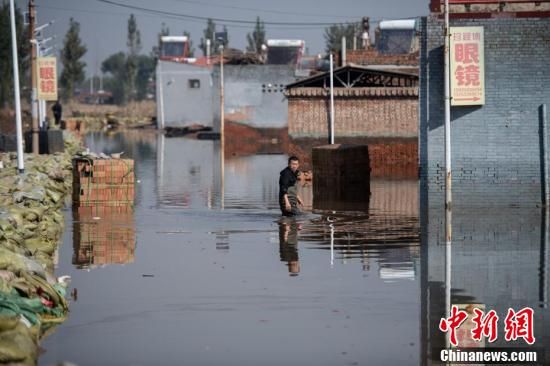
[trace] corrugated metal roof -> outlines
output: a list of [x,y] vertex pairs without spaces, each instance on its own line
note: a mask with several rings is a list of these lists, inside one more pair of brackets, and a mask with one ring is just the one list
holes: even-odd
[[[351,72],[357,72],[355,73],[377,76],[397,77],[407,79],[414,82],[418,81],[418,75],[410,73],[394,71],[375,67],[352,64],[348,64],[334,70],[335,77],[342,73]],[[324,72],[298,81],[287,85],[286,88],[289,89],[299,87],[313,86],[307,84],[312,84],[316,82],[319,82],[326,78],[330,78],[330,72]]]
[[[392,88],[382,87],[371,87],[367,88],[334,88],[334,97],[418,97],[418,87],[396,87]],[[288,97],[325,97],[329,95],[330,91],[328,88],[314,87],[305,87],[301,88],[288,89],[284,94]]]

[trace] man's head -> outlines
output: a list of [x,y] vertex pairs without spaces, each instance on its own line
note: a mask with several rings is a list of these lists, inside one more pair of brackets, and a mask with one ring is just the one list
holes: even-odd
[[298,170],[299,166],[299,159],[295,156],[291,156],[288,160],[288,165],[290,169],[294,172],[295,172]]

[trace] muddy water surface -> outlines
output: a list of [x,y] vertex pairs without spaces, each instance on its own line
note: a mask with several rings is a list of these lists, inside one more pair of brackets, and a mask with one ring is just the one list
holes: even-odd
[[[432,349],[442,339],[435,330],[444,297],[440,270],[444,256],[439,236],[442,222],[432,219],[431,235],[425,220],[422,228],[417,180],[374,179],[370,184],[371,196],[367,211],[315,211],[310,186],[300,187],[308,211],[297,219],[281,219],[278,209],[278,173],[287,164],[285,155],[257,155],[226,159],[224,182],[220,178],[219,148],[216,142],[180,138],[166,139],[155,134],[128,133],[111,135],[88,135],[87,144],[93,152],[124,152],[136,161],[137,188],[135,210],[130,214],[99,214],[86,218],[66,210],[67,227],[56,273],[72,275],[73,298],[69,319],[44,341],[40,365],[53,365],[62,360],[81,365],[415,365],[430,363]],[[535,306],[545,303],[538,295],[541,286],[541,262],[531,263],[529,257],[540,253],[541,240],[530,233],[540,229],[541,220],[524,223],[515,237],[533,241],[527,252],[512,242],[506,249],[520,259],[527,272],[512,278],[508,284],[512,290],[531,280],[534,292],[525,291]],[[459,287],[452,301],[485,301],[492,308],[493,295],[488,286],[469,289],[468,268],[458,266]],[[490,223],[475,225],[482,238],[464,237],[463,246],[470,240],[482,242],[489,232],[510,230]],[[491,272],[495,277],[513,267],[507,261],[496,262]],[[540,334],[549,316],[541,312]],[[506,302],[506,295],[501,293],[493,303]],[[494,249],[478,246],[481,254]]]

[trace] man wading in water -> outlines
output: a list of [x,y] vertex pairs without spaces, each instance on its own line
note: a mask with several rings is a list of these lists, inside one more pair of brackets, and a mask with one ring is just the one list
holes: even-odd
[[279,202],[281,211],[283,216],[294,216],[299,214],[298,204],[302,205],[302,201],[297,194],[296,184],[298,175],[299,159],[295,156],[291,156],[288,160],[288,166],[280,172],[279,185]]

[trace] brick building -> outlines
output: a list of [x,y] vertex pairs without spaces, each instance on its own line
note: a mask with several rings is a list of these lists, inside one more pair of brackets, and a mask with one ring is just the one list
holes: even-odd
[[[550,105],[550,69],[548,65],[550,58],[550,15],[548,11],[549,1],[535,1],[485,2],[451,0],[450,26],[482,26],[484,31],[485,87],[485,104],[472,106],[455,106],[451,108],[451,134],[453,181],[453,205],[476,206],[519,206],[534,207],[540,204],[543,193],[544,182],[543,167],[549,163],[543,144],[542,104]],[[444,83],[443,52],[444,36],[442,13],[437,1],[432,1],[432,9],[438,11],[423,19],[422,27],[420,82],[420,144],[419,148],[422,183],[426,185],[429,206],[442,205],[444,192]],[[474,12],[478,5],[483,7]]]
[[[453,195],[451,288],[445,288],[446,273],[444,191],[445,182],[444,135],[444,35],[441,0],[433,0],[431,4],[432,14],[423,20],[421,26],[422,38],[421,42],[419,147],[421,182],[420,198],[422,238],[422,318],[427,320],[422,327],[422,358],[425,365],[440,365],[439,352],[445,345],[445,337],[437,328],[439,320],[447,310],[442,300],[449,290],[451,304],[484,304],[486,308],[505,314],[508,308],[532,307],[536,311],[535,333],[539,337],[536,344],[543,349],[549,344],[550,314],[548,307],[548,239],[550,232],[546,210],[537,208],[543,197],[544,176],[542,167],[548,163],[548,154],[544,150],[541,105],[550,103],[550,43],[550,1],[484,1],[450,0],[450,25],[484,27],[485,102],[482,106],[451,106],[452,191]],[[537,361],[544,365],[550,363],[550,350],[547,346]],[[516,347],[500,337],[493,347]]]
[[[418,76],[411,74],[391,71],[356,65],[347,65],[334,71],[335,143],[368,144],[372,170],[371,176],[393,176],[416,177],[418,164]],[[288,133],[294,147],[300,147],[291,151],[302,157],[311,155],[311,149],[315,146],[326,144],[329,135],[330,107],[329,73],[323,73],[288,85],[285,94],[288,100]]]
[[[348,65],[334,70],[335,137],[402,138],[418,138],[418,99],[417,76],[412,74],[393,72],[355,65]],[[329,73],[324,73],[287,85],[286,95],[288,99],[288,133],[293,138],[323,138],[328,136],[330,119],[330,104]]]

